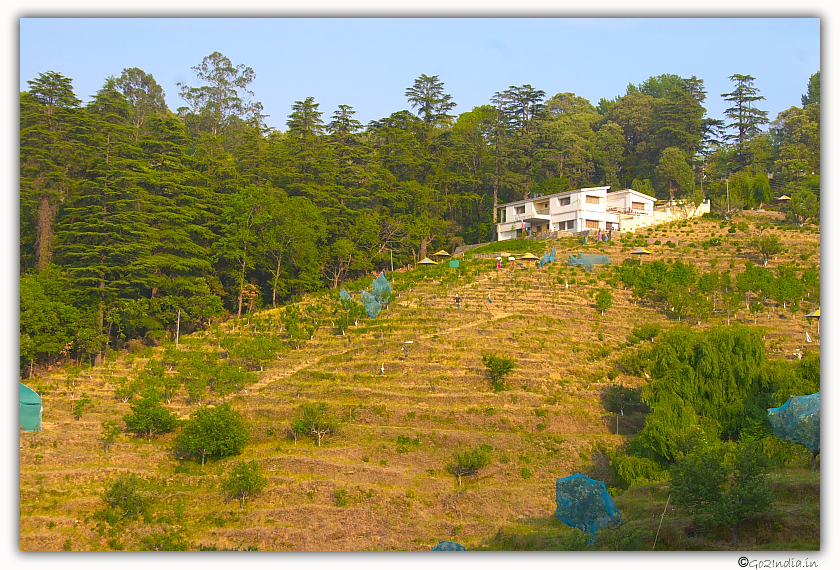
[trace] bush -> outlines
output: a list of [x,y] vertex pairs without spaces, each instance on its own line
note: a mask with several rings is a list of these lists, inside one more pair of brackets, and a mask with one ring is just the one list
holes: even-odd
[[485,353],[482,357],[482,362],[488,371],[492,384],[494,390],[499,391],[505,389],[505,378],[510,372],[516,368],[516,360],[512,357],[507,357],[499,356],[494,353]]
[[142,545],[141,550],[146,551],[184,551],[189,550],[189,544],[178,529],[167,529],[165,531],[148,535],[139,539]]
[[472,449],[460,453],[456,453],[451,464],[448,465],[447,471],[457,477],[459,486],[461,486],[462,477],[474,475],[481,469],[489,465],[492,460],[492,446],[483,444]]
[[246,499],[257,495],[263,490],[267,483],[267,478],[260,473],[259,464],[255,461],[241,462],[234,466],[230,474],[224,483],[224,489],[231,497],[239,499],[241,506],[244,506]]
[[87,407],[91,404],[92,400],[84,392],[81,398],[77,401],[73,408],[73,414],[76,420],[80,420]]
[[296,441],[299,436],[307,435],[316,440],[319,448],[323,439],[329,435],[333,435],[339,432],[339,421],[330,411],[326,403],[320,402],[316,403],[305,403],[300,406],[300,416],[292,420],[291,431]]
[[153,391],[147,391],[141,399],[130,404],[132,412],[123,417],[129,431],[139,434],[147,435],[149,440],[155,434],[167,433],[174,430],[178,421],[172,412],[163,407],[160,401],[160,395]]
[[113,509],[120,518],[132,519],[142,514],[146,514],[152,500],[150,494],[143,489],[144,483],[135,473],[119,475],[111,485],[106,488],[103,498],[109,508]]
[[622,454],[618,454],[610,460],[610,470],[615,486],[625,489],[637,485],[643,485],[668,480],[668,471],[658,463],[651,459]]
[[596,303],[596,307],[600,310],[602,315],[603,315],[605,311],[612,307],[613,303],[613,297],[610,291],[605,288],[601,288],[596,295],[595,299]]
[[692,515],[704,517],[698,521],[708,526],[722,526],[731,530],[733,546],[737,547],[739,524],[753,515],[768,510],[774,501],[774,496],[765,479],[769,468],[769,461],[757,444],[735,444],[731,443],[699,447],[677,460],[671,470],[671,490],[675,505],[685,507]]
[[632,329],[632,335],[641,340],[652,341],[661,331],[661,325],[650,323],[646,323],[637,326]]
[[241,453],[248,441],[248,430],[240,413],[232,410],[230,403],[226,403],[214,408],[204,407],[196,411],[185,424],[175,441],[176,450],[185,454],[199,456],[203,467],[206,456],[213,456],[224,457]]

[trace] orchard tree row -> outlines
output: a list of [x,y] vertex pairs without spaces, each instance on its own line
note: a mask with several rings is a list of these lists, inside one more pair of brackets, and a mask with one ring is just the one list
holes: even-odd
[[[590,185],[641,188],[662,198],[714,199],[729,195],[729,208],[758,206],[782,191],[819,212],[819,71],[813,77],[801,102],[770,122],[752,76],[732,75],[733,92],[720,95],[731,104],[722,120],[706,116],[704,80],[664,74],[627,87],[626,95],[594,104],[571,93],[548,94],[529,85],[511,86],[489,95],[488,103],[455,115],[456,103],[438,76],[421,75],[405,91],[407,108],[363,126],[344,103],[327,116],[312,96],[293,104],[284,131],[267,129],[262,107],[248,88],[256,76],[252,69],[214,52],[193,68],[196,81],[178,86],[185,105],[172,112],[152,75],[134,67],[105,79],[102,88],[85,104],[75,95],[71,79],[53,70],[39,74],[20,95],[20,247],[21,307],[37,323],[38,331],[21,328],[21,343],[40,363],[69,354],[96,355],[127,340],[196,329],[215,316],[239,314],[359,277],[369,272],[416,261],[432,249],[491,240],[496,203]],[[32,347],[35,336],[46,340]]]

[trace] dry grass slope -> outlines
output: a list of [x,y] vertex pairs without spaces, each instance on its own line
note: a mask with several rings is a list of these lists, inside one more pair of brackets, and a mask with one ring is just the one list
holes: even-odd
[[[138,375],[149,358],[161,358],[163,348],[113,356],[103,366],[68,376],[64,368],[26,382],[44,396],[44,432],[20,436],[20,550],[139,548],[143,537],[155,532],[179,533],[190,545],[269,550],[429,550],[440,540],[456,540],[469,548],[563,548],[575,544],[572,532],[554,518],[554,480],[581,471],[597,476],[604,473],[604,452],[621,445],[632,430],[615,435],[615,417],[600,404],[601,390],[614,381],[636,386],[645,380],[618,374],[614,364],[634,326],[643,323],[673,324],[657,307],[634,303],[629,291],[614,290],[614,304],[602,318],[592,297],[610,271],[600,267],[594,275],[565,266],[569,253],[604,251],[619,265],[633,250],[622,242],[584,246],[562,240],[535,245],[547,250],[557,246],[558,262],[540,270],[496,272],[494,260],[464,260],[460,279],[419,279],[401,289],[402,274],[389,275],[400,295],[387,311],[342,335],[325,325],[299,350],[284,348],[257,376],[256,382],[227,398],[248,419],[252,439],[242,456],[200,464],[173,456],[171,434],[149,441],[122,435],[108,452],[101,446],[101,422],[121,419],[130,409],[113,394],[118,379]],[[744,240],[744,233],[728,234],[717,221],[701,220],[655,228],[641,236],[653,240],[679,239],[677,247],[650,244],[656,258],[689,260],[702,270],[743,267],[751,252],[731,242]],[[144,476],[158,498],[149,517],[128,523],[117,533],[95,515],[104,507],[101,495],[106,484],[125,471]],[[808,350],[803,333],[816,331],[802,316],[771,307],[757,322],[764,327],[770,356],[791,358],[795,349]],[[341,432],[319,447],[308,439],[295,441],[287,436],[290,421],[303,401],[326,402],[343,420]],[[256,459],[269,480],[265,491],[242,507],[222,494],[222,481],[234,462]],[[481,444],[492,445],[494,462],[460,486],[445,470],[455,451]],[[819,263],[819,232],[769,229],[780,234],[789,251],[770,263]],[[619,507],[638,519],[661,513],[663,489],[634,489],[618,498]],[[485,349],[515,357],[517,364],[505,391],[493,392],[480,360]],[[239,323],[222,323],[221,334],[247,339],[269,323],[279,331],[279,310],[258,312]],[[675,511],[676,521],[661,540],[664,548],[692,548],[683,528],[691,520]],[[180,350],[218,349],[220,334],[213,331],[183,339]],[[183,388],[168,407],[184,418],[195,408]],[[73,418],[73,404],[85,392],[93,403],[78,421]],[[698,245],[717,235],[725,242],[711,251]],[[772,540],[784,542],[786,535],[770,523]],[[715,314],[702,328],[725,322],[725,315]],[[742,311],[735,318],[751,325],[754,317]],[[456,291],[464,301],[459,311],[451,300]]]

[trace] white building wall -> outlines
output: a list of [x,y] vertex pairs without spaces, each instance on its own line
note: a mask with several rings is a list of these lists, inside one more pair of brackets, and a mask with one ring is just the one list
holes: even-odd
[[[610,222],[621,231],[636,231],[642,228],[675,219],[698,216],[710,211],[710,204],[708,200],[698,207],[672,204],[654,208],[654,198],[629,189],[616,192],[608,192],[609,187],[597,187],[580,189],[551,196],[545,196],[504,205],[505,222],[497,224],[497,240],[502,241],[516,238],[519,233],[540,226],[549,231],[565,230],[571,232],[580,232],[586,230],[586,220],[597,220],[600,229],[606,229],[606,223]],[[599,205],[586,203],[586,195],[594,195],[600,198]],[[644,206],[644,213],[632,208],[633,202],[642,202]],[[531,224],[522,220],[538,215],[538,211],[542,219]],[[569,205],[560,206],[560,200],[566,197],[570,199]],[[548,201],[548,209],[535,207]],[[566,227],[568,221],[574,221],[571,228]],[[521,207],[522,213],[516,214],[516,207]]]

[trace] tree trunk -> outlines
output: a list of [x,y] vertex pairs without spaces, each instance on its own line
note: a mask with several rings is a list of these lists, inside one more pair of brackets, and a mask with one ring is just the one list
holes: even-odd
[[39,272],[42,271],[51,260],[54,237],[53,228],[57,207],[53,204],[48,196],[42,196],[40,202],[37,215],[36,240],[35,246],[36,252],[36,267]]
[[243,260],[241,272],[240,287],[239,289],[238,302],[237,318],[241,317],[241,312],[243,301],[244,288],[244,284],[246,264],[246,256],[243,252]]
[[272,308],[276,308],[276,298],[277,286],[279,279],[279,273],[281,265],[281,261],[278,257],[277,267],[276,272],[274,276],[274,280],[272,296]]

